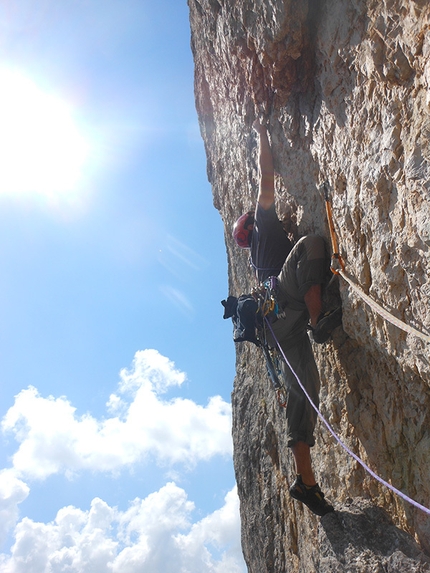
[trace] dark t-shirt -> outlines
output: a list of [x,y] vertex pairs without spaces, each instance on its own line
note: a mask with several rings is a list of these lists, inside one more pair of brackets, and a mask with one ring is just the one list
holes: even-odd
[[276,213],[274,203],[269,209],[265,210],[257,203],[255,214],[255,219],[252,237],[251,248],[251,260],[256,272],[257,278],[260,283],[264,282],[269,276],[277,276],[280,272],[286,259],[292,248],[292,243],[288,238]]

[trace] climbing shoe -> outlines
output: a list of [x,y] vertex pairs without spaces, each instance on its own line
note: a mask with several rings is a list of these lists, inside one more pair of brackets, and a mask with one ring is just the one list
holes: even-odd
[[310,327],[311,333],[313,339],[316,343],[320,344],[324,343],[328,341],[334,329],[342,324],[342,311],[341,307],[338,308],[327,313],[321,315],[315,328]]
[[307,486],[303,483],[301,475],[298,475],[294,483],[289,490],[291,497],[303,503],[316,515],[321,516],[334,511],[334,507],[326,501],[323,493],[318,485],[312,486],[311,487]]

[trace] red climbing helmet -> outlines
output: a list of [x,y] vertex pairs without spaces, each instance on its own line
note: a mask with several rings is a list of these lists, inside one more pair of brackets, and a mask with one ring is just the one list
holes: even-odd
[[242,215],[236,222],[233,228],[233,237],[237,244],[241,248],[250,248],[251,243],[252,231],[252,227],[250,227],[254,225],[254,211],[249,211]]

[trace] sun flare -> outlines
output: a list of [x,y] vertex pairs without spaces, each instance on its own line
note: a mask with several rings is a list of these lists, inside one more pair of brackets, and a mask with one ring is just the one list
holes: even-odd
[[73,200],[77,194],[89,155],[89,144],[73,116],[72,109],[61,99],[43,91],[31,80],[15,71],[7,69],[0,69],[0,195],[37,195],[47,199],[56,200],[63,198]]

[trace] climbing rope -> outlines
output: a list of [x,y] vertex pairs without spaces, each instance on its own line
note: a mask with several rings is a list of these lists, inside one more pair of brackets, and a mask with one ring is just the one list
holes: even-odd
[[390,484],[378,475],[360,458],[353,452],[347,446],[339,437],[314,403],[301,382],[298,376],[293,369],[277,339],[269,320],[265,316],[265,320],[268,327],[285,362],[293,374],[302,390],[319,417],[332,435],[345,451],[359,463],[369,474],[386,487],[406,501],[426,513],[430,515],[430,509],[417,502]]
[[427,342],[430,342],[430,336],[423,333],[395,317],[369,296],[354,282],[352,278],[345,270],[345,263],[339,252],[338,243],[333,221],[333,217],[329,195],[328,184],[324,182],[323,187],[326,210],[332,246],[331,270],[334,274],[339,275],[344,279],[358,296],[362,298],[365,302],[369,306],[384,319],[402,330],[422,339]]

